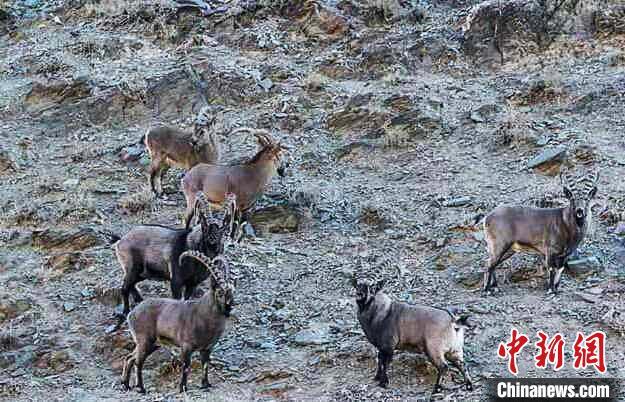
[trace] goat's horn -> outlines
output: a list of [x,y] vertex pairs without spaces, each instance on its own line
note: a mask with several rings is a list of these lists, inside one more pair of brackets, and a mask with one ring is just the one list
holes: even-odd
[[209,203],[204,193],[200,191],[199,190],[196,194],[196,198],[199,205],[201,209],[201,213],[202,213],[204,217],[211,218],[212,218],[212,211]]
[[220,265],[220,271],[223,275],[223,282],[228,284],[230,280],[230,276],[229,265],[227,261],[224,256],[220,255],[219,255],[214,258],[212,262],[214,267],[219,267]]
[[196,250],[190,250],[182,253],[179,258],[179,265],[181,265],[184,258],[190,257],[195,259],[202,263],[206,268],[210,275],[215,279],[216,283],[221,284],[222,278],[217,275],[213,269],[214,258],[212,262],[205,254],[204,254]]

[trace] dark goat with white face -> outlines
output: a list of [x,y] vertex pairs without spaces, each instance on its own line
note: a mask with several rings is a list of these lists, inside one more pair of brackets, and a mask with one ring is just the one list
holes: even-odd
[[389,382],[387,371],[395,350],[409,350],[425,353],[438,370],[438,375],[434,389],[435,393],[442,391],[441,381],[447,372],[449,363],[456,367],[464,376],[466,390],[472,390],[472,382],[464,364],[463,350],[465,329],[468,316],[457,317],[448,311],[431,307],[392,301],[382,290],[384,282],[367,279],[359,279],[354,278],[352,284],[356,290],[356,299],[358,307],[358,319],[368,339],[378,350],[378,367],[374,380],[379,382],[379,386],[386,387]]
[[557,292],[563,270],[567,267],[566,260],[581,243],[586,233],[589,221],[590,205],[597,192],[597,173],[574,180],[566,174],[560,175],[564,194],[569,201],[569,206],[561,208],[499,207],[484,218],[484,231],[489,257],[487,270],[484,274],[484,292],[497,285],[495,268],[517,252],[523,252],[541,255],[544,259],[544,264],[549,272],[548,290],[552,292]]

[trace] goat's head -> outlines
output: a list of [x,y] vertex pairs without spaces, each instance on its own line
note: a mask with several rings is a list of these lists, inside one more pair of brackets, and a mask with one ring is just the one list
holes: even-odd
[[220,117],[222,117],[223,109],[219,106],[204,106],[197,115],[194,124],[194,137],[199,139],[204,138],[204,140],[208,140],[213,134],[218,133],[224,134],[220,128],[220,124],[217,124]]
[[360,309],[367,307],[373,300],[378,292],[380,292],[383,288],[385,283],[385,279],[367,278],[358,278],[354,275],[352,278],[352,285],[356,291],[356,301]]
[[219,311],[227,317],[230,315],[234,301],[234,292],[235,286],[230,274],[230,270],[226,259],[220,255],[211,260],[207,255],[195,250],[191,250],[180,254],[179,261],[181,265],[184,258],[190,257],[195,259],[202,263],[202,264],[208,272],[211,278],[211,287],[213,299]]
[[221,230],[222,225],[220,221],[214,217],[210,205],[203,192],[196,192],[196,212],[200,223],[202,236],[201,237],[201,248],[203,252],[217,254],[223,250],[214,250],[219,244],[221,240]]
[[561,173],[560,177],[563,188],[564,194],[569,200],[571,212],[573,213],[576,224],[582,228],[586,223],[588,215],[590,211],[590,205],[597,192],[598,173],[595,172],[580,178],[575,178],[571,175],[567,173]]
[[234,293],[235,287],[230,274],[229,266],[224,257],[220,255],[213,259],[213,265],[220,276],[220,279],[213,282],[213,288],[215,301],[217,304],[221,312],[227,317],[229,317],[234,303]]
[[286,157],[286,153],[290,148],[272,139],[267,133],[260,131],[256,131],[254,134],[262,148],[261,152],[265,152],[267,154],[274,164],[275,170],[281,177],[285,176],[288,166],[288,162]]

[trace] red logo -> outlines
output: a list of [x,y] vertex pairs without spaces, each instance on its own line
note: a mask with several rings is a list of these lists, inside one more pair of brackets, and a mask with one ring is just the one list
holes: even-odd
[[[583,369],[589,366],[594,366],[595,370],[600,373],[606,373],[605,352],[606,334],[601,331],[596,331],[585,337],[583,333],[578,333],[573,348],[573,355],[574,359],[573,366],[576,369]],[[535,345],[537,352],[534,357],[535,365],[538,368],[546,369],[548,365],[552,366],[554,371],[560,370],[564,364],[564,347],[566,343],[564,337],[559,333],[555,334],[552,338],[542,331],[538,331]],[[510,340],[506,343],[500,342],[497,353],[500,358],[508,359],[508,369],[511,374],[518,375],[517,356],[529,341],[529,337],[521,333],[514,327],[511,331]]]
[[563,352],[565,341],[561,334],[556,334],[548,343],[548,335],[541,331],[538,331],[537,335],[539,339],[535,344],[536,348],[540,350],[538,352],[535,356],[535,366],[538,368],[546,368],[548,363],[549,364],[553,365],[553,368],[556,372],[562,368],[564,363]]
[[605,340],[606,336],[604,332],[600,331],[596,331],[585,338],[583,334],[578,332],[573,348],[574,354],[574,361],[573,366],[577,369],[582,369],[592,365],[599,373],[605,373],[606,369],[605,358]]
[[509,357],[508,364],[508,370],[515,376],[518,372],[517,365],[516,356],[523,348],[527,343],[529,339],[526,335],[522,334],[519,337],[517,329],[512,329],[510,341],[506,344],[500,343],[498,351],[498,356],[501,358]]

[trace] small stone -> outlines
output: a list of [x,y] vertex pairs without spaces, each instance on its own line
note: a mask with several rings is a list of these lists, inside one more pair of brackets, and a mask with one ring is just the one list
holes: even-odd
[[83,289],[81,292],[81,296],[83,296],[85,298],[90,298],[94,296],[94,292],[90,289]]
[[274,84],[271,79],[267,78],[265,78],[259,82],[259,84],[265,91],[269,91],[274,85]]
[[72,188],[77,187],[79,183],[79,179],[77,178],[72,178],[74,179],[69,179],[63,182],[63,187],[68,188]]
[[328,324],[320,325],[299,331],[294,337],[294,342],[298,345],[302,346],[321,345],[326,344],[331,342],[330,333],[330,328]]
[[471,111],[470,118],[471,120],[477,123],[481,123],[486,121],[485,120],[477,111],[473,111],[472,113]]
[[619,222],[616,227],[615,232],[616,235],[623,236],[625,235],[625,222]]
[[558,173],[560,165],[565,161],[567,152],[566,147],[555,147],[557,148],[546,149],[528,162],[528,168],[532,169],[536,169],[548,175],[554,175]]
[[9,152],[4,150],[0,149],[0,173],[2,173],[9,170],[13,171],[17,171],[17,167],[14,161],[14,160]]
[[131,161],[135,161],[139,160],[145,151],[145,147],[140,144],[136,144],[125,148],[120,152],[120,158],[124,161],[128,162]]
[[64,311],[69,312],[74,311],[75,309],[75,304],[71,302],[67,302],[63,304],[63,307]]
[[594,303],[592,304],[599,302],[599,298],[596,298],[598,297],[586,293],[580,292],[576,292],[575,295],[582,300],[585,301],[589,303]]
[[602,271],[603,267],[601,263],[597,257],[592,256],[590,257],[582,258],[574,260],[568,260],[568,266],[569,268],[567,272],[574,277],[583,278]]
[[471,197],[464,196],[466,197],[453,198],[455,199],[448,200],[443,203],[443,206],[448,207],[457,207],[464,206],[472,202]]

